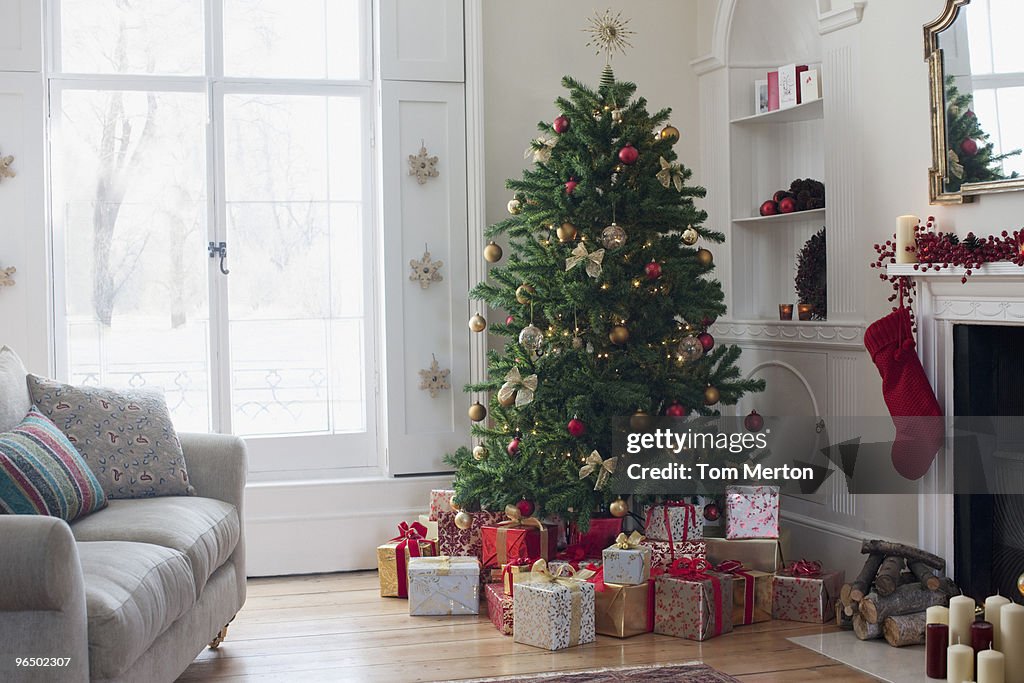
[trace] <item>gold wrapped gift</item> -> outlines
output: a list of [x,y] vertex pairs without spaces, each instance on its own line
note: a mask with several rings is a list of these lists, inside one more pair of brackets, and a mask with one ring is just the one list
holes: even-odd
[[595,594],[595,610],[596,630],[598,634],[622,638],[634,636],[650,631],[648,610],[649,604],[649,588],[648,581],[638,585],[629,585],[605,583],[605,590]]
[[775,573],[783,568],[783,558],[780,542],[774,539],[727,540],[726,539],[705,537],[707,559],[716,566],[729,560],[735,560],[741,563],[745,567],[762,572]]
[[730,574],[733,579],[733,626],[747,625],[772,620],[773,574],[764,571],[748,570],[735,563],[728,561],[716,566],[717,571]]
[[378,546],[377,551],[380,592],[381,597],[407,597],[408,578],[407,569],[411,555],[408,545],[403,547],[404,559],[403,566],[404,570],[400,578],[397,557],[397,547],[403,543],[418,543],[420,556],[428,557],[435,555],[436,542],[424,539],[414,540],[404,539],[400,540],[393,540]]

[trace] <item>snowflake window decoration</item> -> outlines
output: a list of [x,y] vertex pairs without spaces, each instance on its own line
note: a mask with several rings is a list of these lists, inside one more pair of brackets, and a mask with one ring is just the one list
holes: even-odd
[[17,272],[15,267],[0,268],[0,287],[11,287],[15,285],[14,274]]
[[430,156],[425,146],[421,142],[421,148],[418,154],[414,155],[409,155],[409,175],[416,177],[418,183],[422,185],[426,183],[428,179],[439,177],[439,172],[436,167],[438,160],[438,156]]
[[441,369],[435,356],[432,354],[433,359],[430,368],[419,370],[421,380],[419,388],[430,393],[431,398],[436,398],[440,391],[450,389],[449,383],[450,369]]
[[0,156],[0,181],[4,178],[13,178],[16,176],[16,172],[11,167],[14,161],[14,157],[10,155],[6,156]]
[[418,282],[422,289],[428,289],[432,283],[442,281],[443,277],[439,270],[443,267],[443,261],[433,261],[430,253],[425,244],[425,251],[421,260],[411,259],[409,263],[412,271],[409,277],[410,281]]

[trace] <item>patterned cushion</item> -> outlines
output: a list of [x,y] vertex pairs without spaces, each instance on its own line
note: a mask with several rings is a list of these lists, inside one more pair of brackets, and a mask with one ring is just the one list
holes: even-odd
[[12,514],[32,514],[58,517],[69,522],[107,506],[107,500],[99,483],[80,454],[60,430],[33,406],[23,421],[12,430],[0,434],[0,512]]
[[164,399],[159,393],[148,390],[117,390],[105,388],[71,386],[28,374],[28,388],[34,404],[58,426],[81,453],[109,498],[136,498],[171,495],[191,495],[195,492],[190,485],[184,456]]

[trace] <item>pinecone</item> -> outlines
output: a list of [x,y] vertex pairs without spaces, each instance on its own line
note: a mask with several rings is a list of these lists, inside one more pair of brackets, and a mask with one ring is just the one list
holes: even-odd
[[974,233],[970,232],[963,241],[964,247],[971,251],[976,250],[982,243],[982,241],[978,239]]

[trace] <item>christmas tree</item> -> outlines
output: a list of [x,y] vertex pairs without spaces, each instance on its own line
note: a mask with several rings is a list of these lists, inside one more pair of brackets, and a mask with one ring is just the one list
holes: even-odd
[[[498,510],[517,502],[525,512],[573,521],[585,529],[592,513],[616,498],[604,475],[611,467],[613,418],[641,413],[681,417],[691,413],[714,416],[718,403],[733,404],[746,392],[763,390],[763,381],[743,380],[736,365],[740,349],[716,344],[706,328],[725,311],[721,284],[712,278],[713,253],[703,246],[725,241],[723,235],[704,226],[707,215],[693,204],[706,190],[687,184],[692,172],[678,161],[672,147],[681,133],[668,123],[670,109],[650,114],[634,83],[617,81],[608,63],[596,90],[566,76],[562,81],[569,94],[557,99],[558,116],[538,126],[540,133],[526,152],[535,162],[519,179],[506,182],[514,194],[507,219],[486,229],[488,238],[506,235],[511,251],[505,264],[491,267],[489,280],[474,287],[470,297],[511,313],[504,323],[490,324],[489,333],[508,338],[504,351],[488,353],[488,379],[465,389],[490,394],[489,406],[471,406],[472,433],[482,441],[472,452],[464,447],[445,460],[455,467],[455,497],[463,508]],[[606,14],[595,23],[595,38],[607,48],[625,37],[624,25]],[[492,241],[483,254],[491,263],[501,260],[501,248]],[[486,323],[475,315],[470,328],[482,332]]]
[[995,154],[994,144],[989,141],[990,135],[983,130],[973,109],[973,95],[959,93],[953,76],[946,78],[947,142],[947,168],[946,191],[958,192],[963,184],[995,181],[1018,177],[1016,172],[1006,175],[1003,171],[1001,162],[1006,158],[1022,154],[1020,149],[1001,154]]

